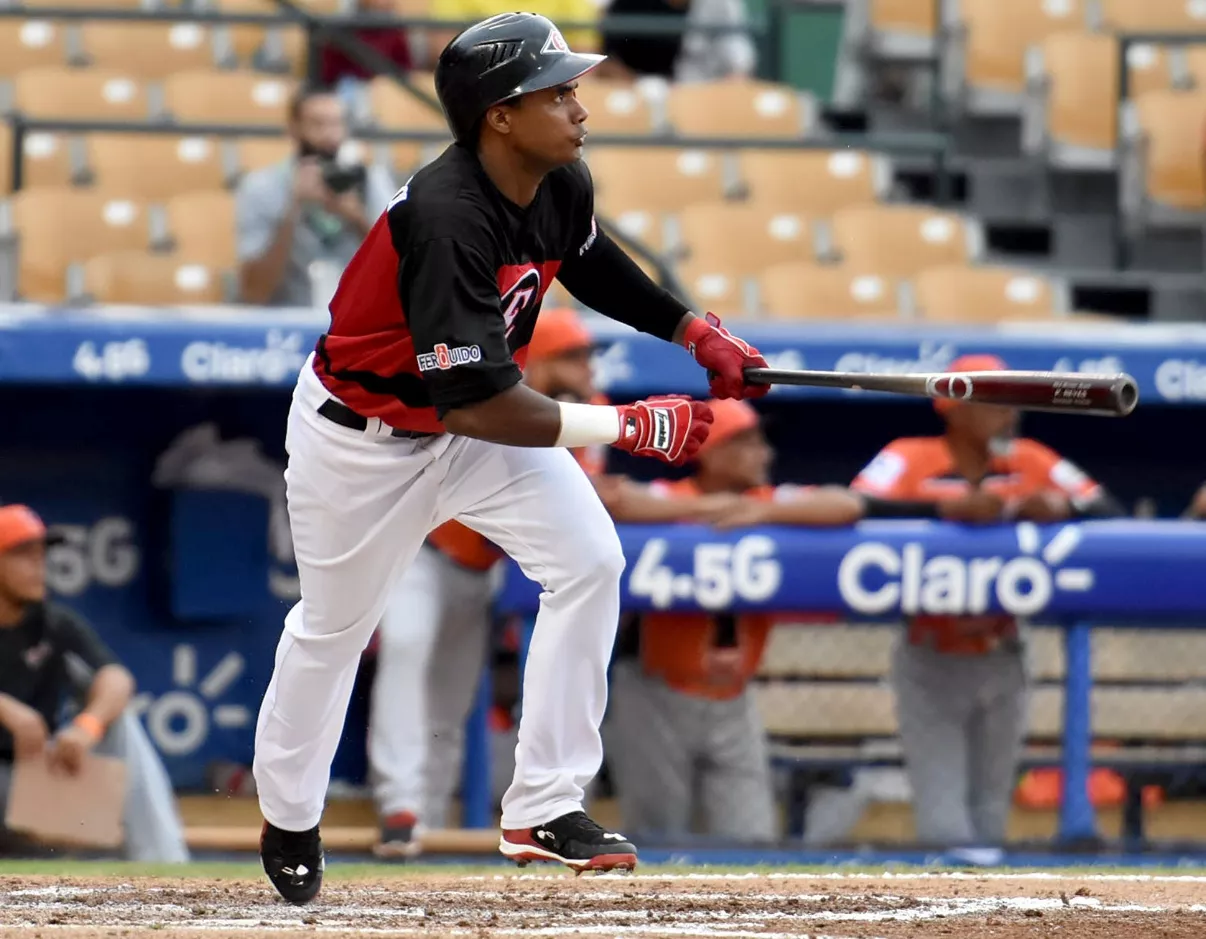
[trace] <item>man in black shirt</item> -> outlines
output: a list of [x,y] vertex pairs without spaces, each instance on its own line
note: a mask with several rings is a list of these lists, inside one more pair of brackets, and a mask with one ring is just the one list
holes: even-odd
[[288,614],[258,722],[254,770],[265,823],[260,847],[264,868],[282,897],[304,904],[321,888],[323,857],[318,823],[361,652],[381,617],[388,591],[434,527],[456,518],[505,550],[545,589],[524,680],[523,711],[513,784],[503,798],[501,852],[517,861],[554,860],[578,870],[632,868],[637,851],[622,835],[604,830],[582,812],[583,790],[603,758],[599,729],[606,702],[606,671],[617,625],[623,556],[612,521],[568,449],[606,444],[671,463],[687,461],[705,438],[711,415],[707,405],[680,397],[655,398],[617,407],[551,400],[519,381],[542,296],[555,276],[586,306],[685,348],[710,373],[713,396],[742,398],[766,393],[768,386],[746,384],[743,369],[766,361],[709,315],[702,319],[648,279],[594,221],[592,179],[580,159],[587,113],[576,97],[577,80],[603,59],[571,52],[557,28],[543,16],[500,14],[466,30],[449,44],[437,65],[435,86],[457,142],[397,192],[343,275],[331,305],[331,325],[299,376],[287,428],[289,512],[303,598]]
[[[71,611],[46,601],[46,529],[36,514],[25,505],[0,506],[0,771],[6,795],[8,777],[13,760],[36,759],[48,751],[51,762],[70,774],[78,771],[86,754],[99,743],[130,701],[134,686],[133,679],[89,626]],[[93,673],[84,708],[69,723],[61,724],[61,710],[73,687],[69,670],[72,657]]]

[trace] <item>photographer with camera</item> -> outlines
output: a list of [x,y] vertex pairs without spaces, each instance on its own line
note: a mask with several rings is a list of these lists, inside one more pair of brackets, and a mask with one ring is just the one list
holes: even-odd
[[240,264],[240,299],[245,303],[269,306],[325,306],[322,280],[333,285],[378,216],[383,212],[396,188],[387,170],[346,161],[347,128],[343,102],[332,90],[304,85],[290,101],[288,131],[296,146],[296,154],[285,161],[247,174],[241,181],[236,196],[237,247]]

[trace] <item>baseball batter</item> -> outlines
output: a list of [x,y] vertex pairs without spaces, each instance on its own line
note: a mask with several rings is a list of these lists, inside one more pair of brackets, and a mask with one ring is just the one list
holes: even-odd
[[288,614],[257,724],[254,770],[262,813],[261,859],[271,883],[291,903],[308,903],[320,890],[324,860],[318,824],[361,653],[380,619],[389,591],[435,527],[456,518],[507,552],[544,591],[526,666],[515,776],[502,801],[501,853],[518,861],[553,860],[577,870],[635,867],[637,849],[621,834],[605,830],[582,811],[583,793],[603,758],[599,727],[606,704],[606,670],[616,631],[624,559],[613,523],[568,449],[606,444],[676,465],[692,457],[707,435],[711,409],[682,397],[660,397],[621,406],[555,401],[520,383],[521,370],[543,294],[554,276],[583,304],[641,331],[684,346],[708,373],[713,397],[738,398],[762,395],[770,388],[745,384],[743,368],[766,365],[759,352],[727,332],[713,315],[701,318],[648,279],[594,222],[592,178],[581,160],[587,112],[576,96],[577,80],[603,59],[570,51],[558,29],[544,17],[519,13],[494,16],[459,34],[441,54],[435,73],[437,93],[456,142],[397,192],[344,273],[331,304],[331,323],[299,375],[286,430],[288,505],[303,598]]

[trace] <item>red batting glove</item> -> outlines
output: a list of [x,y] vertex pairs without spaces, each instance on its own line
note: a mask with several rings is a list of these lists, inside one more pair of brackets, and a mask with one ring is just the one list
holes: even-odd
[[649,456],[674,465],[680,465],[692,459],[708,436],[713,418],[711,408],[705,403],[691,400],[685,396],[658,396],[618,407],[621,425],[621,434],[614,446],[639,456]]
[[710,393],[717,399],[735,398],[739,399],[760,397],[770,392],[770,385],[747,383],[744,378],[744,369],[748,367],[766,368],[768,364],[759,351],[723,328],[720,319],[710,312],[703,318],[696,318],[689,323],[684,336],[686,346],[698,363],[708,370]]

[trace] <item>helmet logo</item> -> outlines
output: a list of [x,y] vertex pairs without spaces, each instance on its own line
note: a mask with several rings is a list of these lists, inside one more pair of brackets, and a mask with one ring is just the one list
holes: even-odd
[[568,46],[560,31],[554,27],[550,32],[548,37],[541,50],[541,54],[550,54],[567,53],[570,51]]

